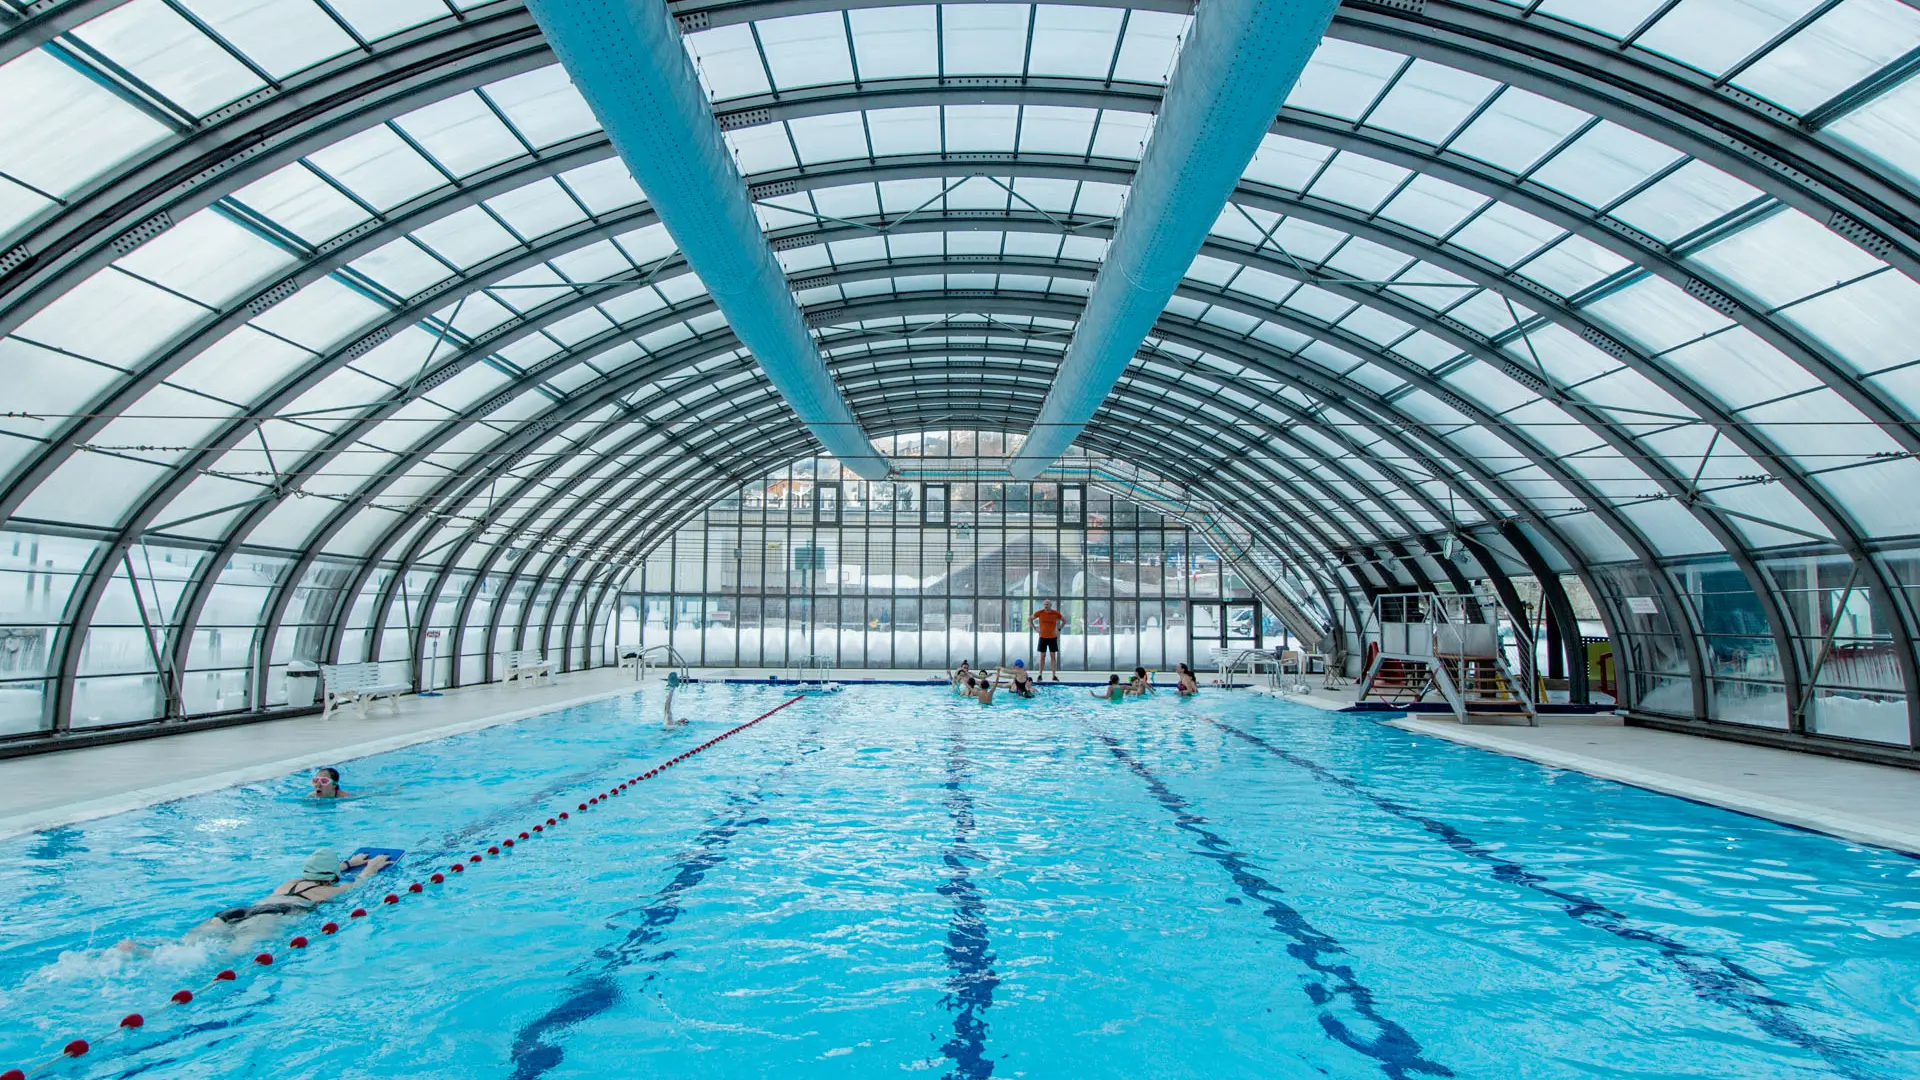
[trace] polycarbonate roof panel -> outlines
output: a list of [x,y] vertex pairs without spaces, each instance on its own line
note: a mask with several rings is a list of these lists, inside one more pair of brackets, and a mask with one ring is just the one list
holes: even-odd
[[[1791,198],[1781,179],[1630,109],[1592,111],[1440,57],[1331,38],[1320,46],[1099,429],[1149,459],[1215,454],[1223,493],[1285,478],[1252,501],[1332,544],[1520,512],[1587,561],[1719,551],[1709,520],[1749,546],[1826,539],[1835,520],[1865,539],[1913,529],[1895,508],[1912,483],[1919,292],[1898,258]],[[0,464],[8,481],[37,466],[15,514],[105,534],[162,524],[216,542],[394,557],[429,504],[477,522],[495,497],[492,538],[611,534],[606,496],[632,476],[712,477],[791,433],[790,415],[731,335],[561,68],[532,57],[330,120],[270,167],[240,169],[151,240],[61,280],[0,344],[24,416],[0,419]],[[684,38],[707,92],[723,109],[766,108],[724,134],[746,179],[793,181],[755,206],[834,369],[896,410],[979,386],[981,406],[1029,417],[1067,345],[1154,123],[1152,100],[1175,67],[1188,16],[1159,11],[989,3],[727,11]],[[234,101],[378,54],[398,34],[459,33],[446,5],[428,0],[128,0],[0,66],[0,99],[40,105],[0,113],[0,250],[42,251],[39,231]],[[1609,42],[1620,61],[1753,95],[1809,122],[1802,134],[1895,191],[1920,179],[1915,93],[1898,64],[1920,44],[1920,12],[1896,0],[1550,0],[1504,7],[1526,32]],[[108,413],[64,446],[50,437],[99,407]],[[1387,433],[1414,433],[1432,464],[1409,456]],[[842,96],[826,107],[789,103],[822,87]],[[213,123],[245,132],[252,103]],[[910,103],[876,95],[917,79]]]

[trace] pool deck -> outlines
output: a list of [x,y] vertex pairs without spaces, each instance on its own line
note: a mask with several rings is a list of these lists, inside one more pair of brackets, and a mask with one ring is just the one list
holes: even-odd
[[[0,761],[0,839],[240,784],[255,782],[632,692],[638,688],[631,672],[602,669],[558,676],[549,684],[497,684],[453,690],[434,698],[402,697],[397,714],[384,703],[371,706],[365,720],[349,709],[324,722],[316,715],[215,729]],[[1623,725],[1615,716],[1591,717],[1546,717],[1538,728],[1462,726],[1447,718],[1416,716],[1387,721],[1403,730],[1743,812],[1859,842],[1920,855],[1920,772]],[[909,682],[943,678],[939,670],[841,670],[839,682]],[[1315,679],[1312,693],[1285,698],[1337,710],[1352,703],[1352,688],[1323,690]],[[698,669],[700,680],[764,680],[770,675],[789,676],[790,669]],[[1068,672],[1070,682],[1096,680],[1097,674]]]

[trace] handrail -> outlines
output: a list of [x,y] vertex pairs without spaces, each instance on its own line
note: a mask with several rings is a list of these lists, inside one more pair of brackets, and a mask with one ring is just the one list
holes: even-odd
[[[691,664],[670,644],[660,644],[640,648],[636,654],[636,678],[644,680],[648,665],[678,669],[683,679],[689,677]],[[650,656],[655,653],[662,653],[663,663],[653,662]]]
[[1330,634],[1330,618],[1297,591],[1281,572],[1269,569],[1269,562],[1280,564],[1278,557],[1259,551],[1257,536],[1204,501],[1185,493],[1170,496],[1152,486],[1163,482],[1143,475],[1135,466],[1133,476],[1118,475],[1102,465],[1077,466],[1056,464],[1045,472],[1088,479],[1117,488],[1123,496],[1175,507],[1173,516],[1214,540],[1217,552],[1265,599],[1303,644],[1321,645]]

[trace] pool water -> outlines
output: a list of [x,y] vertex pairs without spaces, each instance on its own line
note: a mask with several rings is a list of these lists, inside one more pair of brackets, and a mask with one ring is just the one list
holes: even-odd
[[[680,693],[693,730],[663,733],[656,690],[347,763],[345,787],[372,795],[332,805],[307,800],[305,776],[232,789],[0,843],[0,1069],[43,1061],[76,1036],[95,1048],[43,1075],[205,1077],[983,1077],[1920,1077],[1920,861],[1248,693],[1106,705],[1071,687],[984,707],[931,689],[874,686],[808,699],[530,842],[323,938],[312,916],[279,932],[270,969],[201,944],[124,957],[113,942],[175,938],[215,910],[264,895],[320,843],[409,849],[383,884],[425,876],[785,700],[773,687],[705,685]],[[230,965],[240,978],[162,1013],[168,995]],[[132,1010],[149,1016],[142,1030],[107,1035]],[[313,934],[313,947],[289,954],[291,933]]]

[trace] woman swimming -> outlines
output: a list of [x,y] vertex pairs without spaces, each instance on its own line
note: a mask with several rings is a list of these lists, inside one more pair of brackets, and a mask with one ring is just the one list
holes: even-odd
[[679,671],[669,670],[666,679],[666,695],[663,713],[663,727],[669,729],[688,723],[688,719],[684,717],[675,718],[673,707],[673,699],[676,691],[680,684]]
[[[360,886],[389,863],[389,857],[357,855],[343,864],[333,847],[322,847],[307,858],[298,877],[283,883],[255,903],[223,909],[188,932],[182,941],[190,943],[218,935],[230,935],[238,941],[251,940],[271,931],[274,918],[305,913]],[[129,953],[145,953],[148,949],[129,939],[119,943],[116,948]],[[350,881],[344,875],[355,871]]]
[[1177,681],[1176,690],[1177,694],[1183,697],[1193,696],[1197,694],[1199,689],[1196,675],[1186,663],[1182,662],[1177,665]]
[[[217,923],[232,926],[263,915],[282,915],[306,911],[355,887],[388,864],[388,856],[357,856],[350,862],[342,863],[333,848],[324,847],[315,851],[304,863],[300,876],[276,887],[269,895],[254,904],[222,910],[198,929],[218,929]],[[359,870],[352,880],[344,880],[343,873]]]
[[1120,681],[1118,674],[1109,676],[1109,681],[1105,688],[1091,691],[1090,696],[1116,703],[1124,700],[1128,689]]
[[311,778],[312,788],[312,797],[318,798],[339,799],[353,797],[339,786],[340,778],[339,769],[332,767],[323,767],[316,770]]
[[1008,676],[1010,690],[1018,696],[1029,698],[1037,696],[1037,686],[1026,668],[1023,660],[1015,659],[1012,669],[999,669]]

